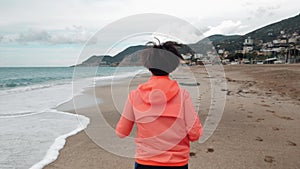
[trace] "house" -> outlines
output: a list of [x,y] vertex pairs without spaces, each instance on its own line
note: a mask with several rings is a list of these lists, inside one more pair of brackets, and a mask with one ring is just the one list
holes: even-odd
[[274,58],[269,58],[264,61],[264,64],[274,64],[275,62],[276,60],[277,62],[277,58],[273,57]]
[[252,37],[248,37],[248,38],[244,40],[243,47],[243,53],[249,53],[249,52],[253,51],[254,45],[254,40],[252,39],[250,38]]

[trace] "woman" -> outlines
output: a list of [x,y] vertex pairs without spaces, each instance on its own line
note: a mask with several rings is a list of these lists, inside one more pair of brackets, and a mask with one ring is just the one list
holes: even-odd
[[142,51],[141,54],[144,66],[152,73],[151,77],[146,83],[142,84],[136,89],[130,92],[121,117],[116,128],[116,134],[122,138],[129,135],[135,122],[137,127],[137,135],[135,139],[136,148],[135,165],[135,169],[161,169],[168,168],[187,169],[190,150],[190,141],[194,141],[198,140],[202,133],[202,129],[198,115],[195,111],[190,95],[185,89],[180,88],[177,82],[169,78],[169,74],[177,68],[182,57],[176,48],[179,44],[169,41],[162,44],[155,45]]

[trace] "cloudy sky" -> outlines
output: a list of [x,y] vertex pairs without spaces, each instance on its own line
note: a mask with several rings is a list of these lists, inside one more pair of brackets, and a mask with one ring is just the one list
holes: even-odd
[[[165,14],[180,18],[188,22],[200,30],[205,37],[214,34],[224,34],[228,35],[237,34],[244,34],[261,27],[299,14],[300,10],[297,0],[208,0],[187,0],[183,1],[165,0],[90,0],[50,0],[46,1],[34,0],[0,0],[0,66],[67,66],[75,64],[86,42],[98,31],[109,24],[128,16],[145,13],[156,13]],[[190,44],[201,39],[190,38]]]

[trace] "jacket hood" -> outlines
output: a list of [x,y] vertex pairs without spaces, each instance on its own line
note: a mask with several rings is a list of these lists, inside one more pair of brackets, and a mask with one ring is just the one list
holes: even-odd
[[173,98],[178,93],[179,89],[180,89],[178,84],[176,81],[172,80],[167,76],[152,76],[149,81],[143,84],[139,85],[138,90],[138,92],[144,102],[148,104],[164,104]]

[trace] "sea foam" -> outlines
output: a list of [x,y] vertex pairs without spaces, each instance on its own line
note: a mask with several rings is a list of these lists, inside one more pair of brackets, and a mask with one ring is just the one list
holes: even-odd
[[[82,130],[89,124],[89,118],[75,114],[60,112],[54,109],[57,105],[72,98],[73,94],[72,84],[70,84],[58,85],[47,88],[43,88],[35,90],[31,90],[3,95],[0,95],[0,136],[1,134],[0,143],[1,150],[0,159],[0,168],[30,168],[31,166],[34,168],[41,168],[45,165],[53,161],[57,158],[60,149],[64,146],[65,140],[67,137],[73,135]],[[78,83],[83,88],[90,82],[85,79],[81,79]]]
[[[56,160],[59,154],[59,150],[61,150],[64,146],[66,142],[66,138],[67,138],[78,133],[79,132],[85,129],[89,123],[89,119],[87,117],[79,115],[71,114],[69,115],[76,116],[80,122],[80,126],[79,124],[76,129],[75,129],[69,133],[62,135],[56,138],[54,142],[48,150],[46,154],[43,159],[39,162],[33,165],[30,169],[40,169],[47,165]],[[58,111],[55,112],[59,113]],[[53,110],[54,112],[56,111],[54,110]]]

